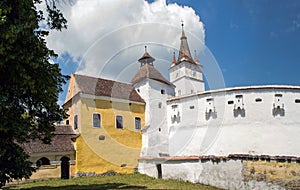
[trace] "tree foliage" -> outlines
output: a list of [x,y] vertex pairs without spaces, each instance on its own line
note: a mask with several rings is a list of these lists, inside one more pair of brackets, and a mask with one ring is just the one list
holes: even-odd
[[[14,179],[29,178],[34,170],[28,160],[28,156],[22,148],[21,144],[33,139],[38,139],[45,143],[50,143],[55,128],[54,123],[63,119],[67,115],[64,111],[57,103],[58,95],[62,90],[62,85],[67,81],[67,76],[62,75],[60,70],[58,64],[54,64],[49,61],[51,57],[56,57],[55,53],[47,48],[45,38],[48,34],[48,29],[55,29],[60,30],[66,27],[66,21],[62,14],[57,8],[54,0],[46,0],[43,2],[40,0],[1,0],[0,3],[0,187],[6,183]],[[46,15],[35,6],[42,3],[46,4]],[[42,29],[39,25],[43,25]]]

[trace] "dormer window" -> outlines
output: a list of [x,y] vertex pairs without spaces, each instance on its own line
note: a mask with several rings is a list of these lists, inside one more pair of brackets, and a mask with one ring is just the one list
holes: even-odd
[[178,105],[174,104],[176,105],[172,105],[171,108],[172,108],[171,115],[171,119],[172,123],[176,123],[175,122],[179,123],[180,121],[180,114],[178,109]]
[[236,95],[236,101],[234,107],[233,114],[234,112],[234,117],[239,117],[237,116],[245,117],[245,110],[243,100],[243,95]]
[[206,101],[206,109],[205,116],[206,120],[208,120],[212,118],[213,119],[217,118],[217,114],[214,104],[214,99],[212,98],[207,98]]
[[273,105],[272,113],[274,117],[277,116],[284,116],[285,114],[284,104],[282,100],[283,95],[281,94],[275,94],[275,99]]
[[165,94],[165,90],[163,89],[161,89],[161,94]]

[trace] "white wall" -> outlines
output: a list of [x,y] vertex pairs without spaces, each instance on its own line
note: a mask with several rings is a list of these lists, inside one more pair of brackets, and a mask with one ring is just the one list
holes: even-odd
[[263,189],[285,189],[280,186],[262,181],[258,182],[253,180],[249,181],[244,181],[243,168],[243,163],[239,160],[229,160],[224,162],[220,162],[217,164],[210,161],[203,162],[199,161],[168,161],[164,162],[152,161],[140,161],[139,166],[139,171],[144,174],[146,174],[153,177],[157,177],[157,173],[156,164],[159,163],[162,165],[162,175],[163,179],[174,179],[193,182],[194,183],[198,183],[205,184],[217,187],[224,189]]
[[[157,156],[161,153],[168,153],[168,147],[169,149],[168,140],[168,131],[166,111],[167,107],[166,100],[174,95],[174,88],[170,86],[152,79],[147,79],[137,84],[136,83],[135,88],[140,90],[139,95],[145,100],[146,104],[145,114],[146,126],[151,126],[146,130],[144,131],[142,136],[143,140],[141,155],[146,155]],[[164,90],[164,94],[162,94],[161,90]]]
[[[258,87],[248,87],[220,90],[200,93],[197,95],[182,97],[177,97],[168,101],[168,109],[167,117],[169,129],[169,153],[171,156],[194,155],[210,155],[247,154],[258,154],[296,156],[300,156],[300,142],[298,138],[300,134],[300,103],[295,103],[295,99],[300,99],[300,87],[272,86],[262,86]],[[276,115],[274,116],[272,110],[274,104],[281,106],[283,103],[284,112],[284,116]],[[177,104],[180,117],[180,122],[172,122],[171,116],[175,113],[172,109]],[[233,110],[238,107],[244,110],[244,116],[241,112],[236,117]],[[281,100],[278,104],[275,100],[275,94],[282,94]],[[215,114],[208,119],[206,113],[209,109]],[[213,98],[212,106],[208,104],[207,99]],[[261,98],[262,102],[256,102],[256,98]],[[228,104],[228,101],[233,101],[233,104]],[[240,95],[243,95],[242,100]]]

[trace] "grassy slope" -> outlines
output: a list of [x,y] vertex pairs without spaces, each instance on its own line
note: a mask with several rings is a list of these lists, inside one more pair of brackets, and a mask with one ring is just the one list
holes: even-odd
[[165,180],[152,178],[145,175],[137,174],[130,174],[126,175],[122,175],[101,177],[85,177],[73,178],[69,180],[54,179],[36,182],[32,182],[15,187],[8,188],[10,189],[21,189],[25,188],[37,190],[41,189],[45,190],[46,189],[65,189],[63,190],[72,189],[195,189],[216,190],[217,188],[202,185],[198,184],[194,184],[186,182],[182,182],[174,180]]

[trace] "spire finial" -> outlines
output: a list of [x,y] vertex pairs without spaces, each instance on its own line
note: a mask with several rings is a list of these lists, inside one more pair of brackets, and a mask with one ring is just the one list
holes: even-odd
[[184,23],[184,22],[181,18],[181,23],[182,29],[183,31]]
[[147,46],[145,46],[145,52],[147,52]]

